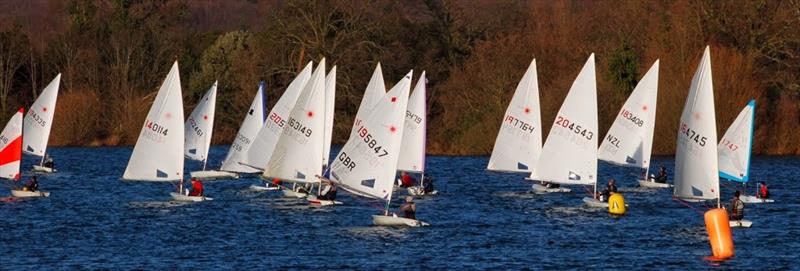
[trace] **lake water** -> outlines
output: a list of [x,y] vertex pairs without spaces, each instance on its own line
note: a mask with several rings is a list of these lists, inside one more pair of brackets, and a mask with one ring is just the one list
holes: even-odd
[[[797,269],[800,252],[799,190],[796,176],[800,173],[800,157],[757,157],[753,159],[751,179],[768,181],[776,204],[747,204],[746,217],[754,222],[753,228],[733,230],[737,257],[719,264],[702,260],[711,253],[702,216],[695,211],[706,211],[706,204],[694,204],[692,209],[671,199],[671,190],[637,190],[630,170],[600,163],[600,179],[616,178],[630,208],[623,218],[612,218],[604,210],[584,208],[580,198],[587,195],[583,188],[574,186],[571,194],[532,195],[526,192],[530,186],[521,175],[492,173],[484,170],[488,157],[428,157],[428,168],[440,193],[435,197],[418,200],[418,218],[433,225],[425,228],[387,228],[371,226],[371,215],[380,213],[380,204],[352,197],[341,190],[339,199],[346,204],[332,208],[309,207],[303,200],[284,199],[276,192],[254,193],[246,189],[249,185],[258,183],[258,179],[206,182],[206,192],[215,201],[187,204],[170,202],[168,193],[174,189],[170,183],[124,182],[120,179],[132,148],[51,148],[59,172],[41,178],[41,190],[53,192],[50,198],[0,203],[0,269],[150,269],[163,270],[196,268],[232,270],[255,269],[496,269],[667,269],[690,270],[718,267],[728,269]],[[224,157],[227,146],[214,146],[210,164],[217,165]],[[653,166],[664,165],[672,172],[672,157],[654,157]],[[733,191],[733,183],[723,182],[723,199],[726,204]],[[8,197],[12,182],[4,181],[0,197]],[[27,170],[36,159],[27,157],[22,167]],[[202,166],[187,161],[187,170]]]

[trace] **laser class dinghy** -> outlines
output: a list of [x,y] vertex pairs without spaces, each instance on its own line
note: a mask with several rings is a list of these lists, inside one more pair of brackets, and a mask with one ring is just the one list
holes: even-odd
[[[24,109],[20,108],[12,117],[0,134],[0,178],[9,179],[18,182],[20,179],[20,173],[23,139],[23,121]],[[10,192],[13,197],[23,198],[48,197],[51,193],[40,191],[37,189],[28,189],[27,186],[22,188],[13,188]]]
[[[536,165],[528,179],[556,184],[573,185],[596,185],[597,167],[597,150],[598,128],[597,98],[594,54],[591,54],[573,83],[559,111],[553,124]],[[542,186],[534,187],[534,192],[556,192],[547,189]],[[562,190],[557,192],[566,192]]]
[[140,133],[128,164],[123,175],[123,180],[159,182],[178,182],[177,191],[170,194],[174,201],[204,201],[213,199],[205,196],[189,196],[183,188],[184,162],[184,135],[183,106],[178,65],[177,60],[172,66],[149,111]]
[[[193,178],[204,179],[235,179],[239,178],[239,174],[246,173],[257,173],[258,170],[239,164],[242,156],[249,147],[256,134],[263,125],[265,118],[265,113],[266,97],[264,87],[264,82],[260,82],[258,90],[249,108],[233,142],[232,143],[219,171],[215,170],[198,171],[189,173]],[[277,187],[272,188],[277,189]]]
[[[259,130],[250,146],[245,152],[238,163],[256,170],[262,173],[276,147],[277,142],[287,123],[290,114],[301,92],[311,77],[313,65],[310,61],[289,85],[270,111],[264,124]],[[250,189],[258,191],[273,190],[275,186],[269,184],[270,180],[264,179],[264,186],[251,186]],[[292,197],[304,198],[307,193],[298,193],[293,189],[282,189],[285,196]]]
[[188,117],[184,125],[186,138],[185,137],[184,156],[188,159],[202,162],[203,166],[201,171],[190,172],[190,177],[204,180],[208,180],[228,178],[236,178],[239,176],[234,173],[218,171],[206,171],[208,159],[208,154],[212,138],[215,113],[215,107],[217,88],[218,82],[215,82],[209,90],[202,97],[192,113]]
[[[534,58],[519,83],[507,108],[500,128],[486,170],[498,172],[523,173],[531,174],[532,168],[536,165],[542,150],[542,143],[540,107],[536,60]],[[551,192],[569,192],[569,188],[549,188],[537,183],[532,188],[534,192],[542,193]]]
[[52,167],[52,158],[47,157],[50,161],[45,162],[48,141],[51,130],[60,83],[61,74],[58,74],[45,88],[25,115],[23,122],[23,153],[31,155],[41,157],[39,165],[33,165],[33,172],[56,173],[56,169]]
[[[687,99],[681,116],[677,139],[677,144],[675,162],[675,172],[673,196],[686,202],[697,202],[711,200],[717,200],[717,208],[721,208],[718,164],[718,149],[714,143],[717,135],[710,53],[710,48],[706,47],[692,81]],[[735,221],[731,219],[730,227],[738,226],[751,225],[748,220]]]
[[[418,173],[421,176],[419,186],[408,187],[408,194],[413,196],[432,195],[436,195],[439,191],[433,190],[425,192],[425,187],[426,136],[427,120],[426,111],[426,82],[425,71],[423,71],[409,99],[405,116],[404,129],[397,167],[399,171]],[[427,184],[432,188],[432,183]]]
[[648,177],[638,180],[639,186],[653,188],[669,188],[670,184],[655,182],[655,178],[649,178],[649,170],[655,124],[658,84],[659,63],[657,59],[648,72],[644,75],[621,108],[598,150],[598,158],[603,161],[620,166],[638,168],[642,169],[643,175]]
[[331,180],[344,190],[358,196],[384,201],[385,207],[383,215],[373,215],[373,224],[379,226],[406,226],[417,227],[429,224],[415,219],[401,217],[389,214],[388,210],[392,197],[394,181],[396,174],[399,155],[403,135],[405,115],[410,89],[412,72],[409,72],[403,79],[381,98],[369,113],[365,115],[363,120],[357,123],[356,132],[345,144],[331,165]]
[[[718,144],[719,166],[719,176],[726,180],[741,183],[744,187],[748,183],[750,176],[750,162],[752,150],[755,112],[755,100],[751,100],[740,113],[728,129]],[[739,199],[746,203],[770,203],[775,201],[771,199],[766,199],[742,193]]]

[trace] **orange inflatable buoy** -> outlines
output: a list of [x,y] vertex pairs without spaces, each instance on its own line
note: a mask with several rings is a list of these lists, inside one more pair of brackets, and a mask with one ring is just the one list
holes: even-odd
[[709,240],[711,247],[713,256],[708,258],[709,260],[718,261],[725,260],[734,256],[735,252],[727,211],[720,208],[716,208],[710,210],[705,213],[704,217]]

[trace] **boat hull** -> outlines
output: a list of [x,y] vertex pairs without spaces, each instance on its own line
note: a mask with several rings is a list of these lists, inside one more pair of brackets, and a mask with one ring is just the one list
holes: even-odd
[[378,226],[384,226],[407,227],[414,227],[429,226],[429,224],[418,220],[411,219],[400,217],[380,215],[373,215],[373,225]]
[[730,227],[734,227],[749,228],[751,227],[753,222],[748,220],[743,219],[741,220],[730,220],[729,223]]
[[51,192],[33,191],[14,190],[10,190],[13,197],[22,198],[44,197],[49,197],[50,193]]
[[284,197],[295,198],[306,198],[308,195],[308,193],[297,192],[290,189],[283,189],[281,190],[284,196]]
[[749,195],[742,195],[744,196],[740,196],[740,200],[745,203],[771,203],[775,201],[771,199],[765,199],[759,198],[755,196]]
[[251,190],[256,191],[270,191],[279,190],[280,188],[281,187],[273,186],[266,186],[256,185],[252,185],[248,188]]
[[557,188],[547,188],[546,186],[536,183],[538,184],[533,184],[531,188],[533,192],[538,194],[555,193],[567,193],[572,192],[570,188],[561,187]]
[[659,183],[654,181],[648,180],[638,180],[638,183],[640,187],[651,188],[668,188],[672,187],[672,185],[667,183]]
[[170,194],[173,200],[177,201],[188,202],[195,202],[208,201],[213,200],[213,198],[201,196],[189,196],[178,193],[172,192]]
[[319,206],[340,205],[344,203],[338,201],[332,200],[319,200],[315,198],[311,199],[310,197],[308,200],[309,204]]
[[56,172],[58,171],[52,168],[38,165],[34,165],[32,166],[32,170],[33,172],[52,173]]
[[190,177],[202,180],[209,180],[230,179],[239,179],[239,175],[236,173],[223,171],[209,170],[207,171],[196,171],[190,172]]
[[595,208],[607,208],[609,207],[608,202],[602,202],[596,199],[588,197],[584,197],[582,200],[587,206]]

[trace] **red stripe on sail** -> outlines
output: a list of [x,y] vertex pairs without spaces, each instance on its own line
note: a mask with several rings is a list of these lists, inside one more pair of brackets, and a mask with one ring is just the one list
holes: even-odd
[[22,138],[23,137],[19,136],[12,141],[4,149],[0,151],[0,166],[5,165],[9,163],[16,162],[21,160],[22,144]]

